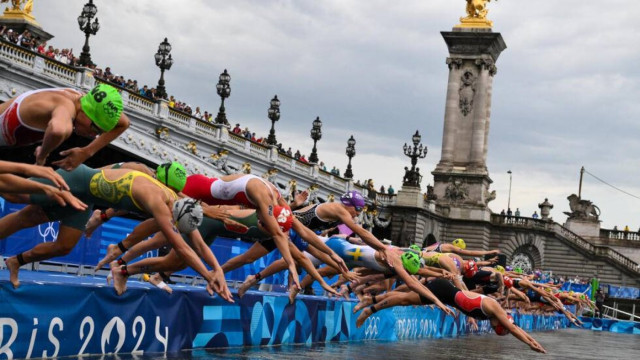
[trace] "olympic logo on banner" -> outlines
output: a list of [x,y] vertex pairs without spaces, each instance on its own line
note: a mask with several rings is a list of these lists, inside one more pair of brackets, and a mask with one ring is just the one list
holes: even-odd
[[380,321],[380,317],[369,317],[369,318],[365,320],[365,339],[375,339],[377,338]]
[[[52,237],[50,241],[54,241],[56,240],[58,236],[58,232],[55,228],[54,226],[55,222],[49,222],[47,223],[38,225],[38,231],[40,235],[42,238],[43,242],[47,242],[48,237]],[[43,228],[43,226],[46,226],[43,231],[42,226]]]

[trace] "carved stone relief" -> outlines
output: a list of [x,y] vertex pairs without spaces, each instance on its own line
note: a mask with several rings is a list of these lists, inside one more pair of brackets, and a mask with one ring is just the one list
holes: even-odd
[[474,98],[476,90],[475,82],[477,77],[470,71],[466,70],[463,74],[461,78],[461,85],[459,91],[459,107],[462,114],[466,117],[472,110]]
[[463,180],[459,179],[450,178],[449,183],[445,191],[445,198],[450,200],[454,202],[463,201],[467,199],[469,195],[468,192],[468,186]]

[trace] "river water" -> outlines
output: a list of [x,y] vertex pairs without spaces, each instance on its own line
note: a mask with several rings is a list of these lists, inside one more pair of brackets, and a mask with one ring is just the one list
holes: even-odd
[[273,360],[313,359],[322,360],[346,360],[355,359],[378,360],[435,360],[446,359],[485,360],[547,359],[612,360],[640,360],[640,336],[578,329],[568,329],[548,332],[537,332],[532,334],[549,352],[545,355],[536,353],[512,336],[501,337],[487,334],[444,339],[432,339],[397,342],[382,342],[336,343],[311,346],[285,346],[241,349],[213,350],[197,350],[162,356],[150,356],[138,357],[124,356],[99,358],[107,360],[136,360],[162,358],[169,360],[189,360],[234,359],[252,360],[256,359]]

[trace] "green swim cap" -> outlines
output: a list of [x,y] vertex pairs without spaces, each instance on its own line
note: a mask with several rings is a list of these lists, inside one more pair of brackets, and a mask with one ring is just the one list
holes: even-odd
[[514,269],[514,272],[519,274],[523,274],[523,269],[519,267],[518,267]]
[[174,189],[178,192],[182,191],[185,186],[187,179],[187,174],[186,170],[182,164],[174,161],[174,162],[165,163],[158,166],[156,172],[156,176],[159,181],[168,186]]
[[422,249],[418,245],[414,244],[409,246],[409,249],[415,252],[420,253]]
[[103,84],[99,84],[80,99],[81,107],[84,113],[92,120],[94,124],[104,132],[111,131],[117,124],[123,109],[123,104],[121,96],[115,88],[109,85]]
[[415,274],[419,271],[420,267],[420,259],[419,255],[412,251],[405,251],[401,256],[402,263],[405,269],[411,274]]

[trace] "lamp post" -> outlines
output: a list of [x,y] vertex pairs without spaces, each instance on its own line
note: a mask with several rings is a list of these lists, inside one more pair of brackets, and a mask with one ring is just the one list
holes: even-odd
[[216,86],[217,93],[221,98],[221,105],[218,113],[215,120],[216,124],[225,124],[228,122],[226,116],[224,104],[224,100],[230,96],[231,89],[230,88],[230,76],[225,68],[223,73],[220,74],[218,82]]
[[512,179],[512,171],[510,170],[508,170],[509,178],[510,178],[509,187],[508,202],[508,206],[507,208],[509,212],[510,210],[510,199],[511,195]]
[[92,22],[93,17],[97,14],[97,7],[93,4],[93,0],[89,0],[89,2],[84,5],[81,15],[77,19],[81,31],[85,32],[85,41],[80,57],[79,61],[79,65],[87,67],[93,64],[91,60],[90,52],[89,39],[90,35],[95,35],[98,31],[100,26],[97,18]]
[[268,116],[271,121],[271,128],[267,140],[267,144],[272,145],[277,145],[277,141],[276,139],[274,126],[275,122],[279,120],[280,116],[280,102],[277,97],[276,94],[270,102],[270,107],[268,110]]
[[403,181],[403,186],[407,186],[420,187],[421,177],[422,177],[419,172],[419,168],[416,168],[417,160],[420,158],[425,158],[427,154],[428,149],[420,143],[421,139],[421,136],[418,131],[412,136],[413,147],[409,146],[405,143],[403,149],[405,155],[411,158],[411,169],[405,168],[405,175]]
[[322,135],[321,129],[322,125],[322,123],[318,116],[313,122],[312,124],[312,128],[310,132],[310,135],[314,142],[314,145],[311,154],[309,158],[309,163],[315,164],[318,163],[317,149],[316,146],[317,141],[321,139]]
[[171,45],[166,38],[160,44],[157,52],[154,56],[156,65],[161,69],[161,75],[158,83],[157,90],[157,96],[163,99],[167,97],[165,86],[164,75],[164,71],[170,69],[173,63],[173,60],[170,53],[171,49]]
[[344,178],[352,179],[353,177],[352,169],[351,160],[356,154],[355,146],[356,142],[356,141],[353,136],[354,135],[351,135],[347,142],[346,155],[347,155],[349,160],[347,168],[344,174]]

